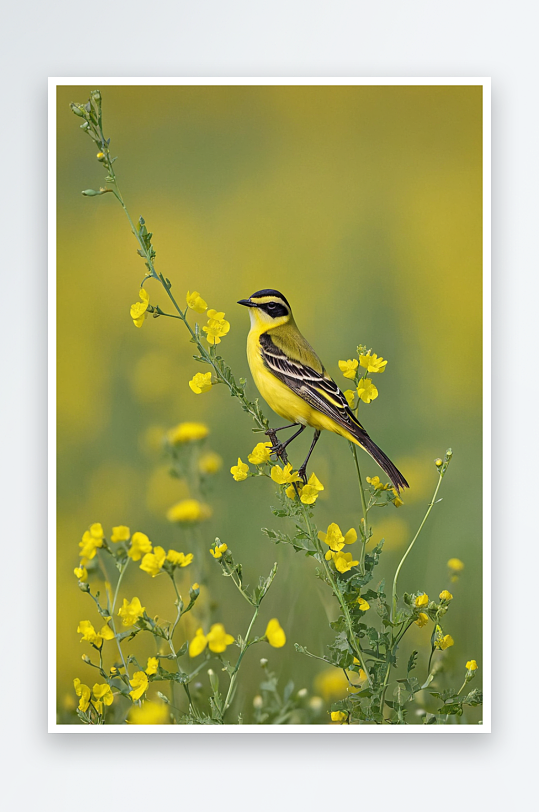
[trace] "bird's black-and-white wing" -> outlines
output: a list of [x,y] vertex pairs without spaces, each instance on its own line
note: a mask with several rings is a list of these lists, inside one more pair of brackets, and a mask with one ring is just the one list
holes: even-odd
[[351,411],[344,395],[337,385],[324,371],[318,372],[298,359],[292,358],[276,345],[268,333],[264,333],[260,337],[261,354],[265,365],[268,370],[311,406],[335,421],[339,425],[351,432],[353,436],[358,436],[358,430],[365,431]]

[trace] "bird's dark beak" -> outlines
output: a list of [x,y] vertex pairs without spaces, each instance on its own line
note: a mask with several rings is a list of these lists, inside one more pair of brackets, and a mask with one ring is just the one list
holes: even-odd
[[248,299],[242,299],[244,300],[240,300],[236,303],[249,307],[257,307],[257,305],[253,302]]

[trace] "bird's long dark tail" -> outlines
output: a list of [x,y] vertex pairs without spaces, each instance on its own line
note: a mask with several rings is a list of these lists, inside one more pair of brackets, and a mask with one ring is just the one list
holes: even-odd
[[358,429],[356,433],[357,442],[375,461],[387,475],[398,492],[403,488],[408,488],[409,486],[405,478],[387,456],[371,439],[364,429]]

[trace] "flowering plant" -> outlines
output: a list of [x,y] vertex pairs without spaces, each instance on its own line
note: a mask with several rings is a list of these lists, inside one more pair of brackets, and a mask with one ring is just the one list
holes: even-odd
[[[254,422],[254,431],[268,436],[229,468],[236,483],[262,477],[276,493],[278,502],[272,513],[286,525],[261,531],[275,544],[283,544],[315,561],[314,575],[326,586],[338,612],[330,625],[335,638],[325,651],[313,652],[297,642],[293,652],[324,662],[329,669],[345,676],[346,695],[326,707],[325,721],[341,724],[409,724],[412,708],[425,724],[437,725],[464,718],[468,708],[482,704],[479,690],[463,691],[476,675],[477,661],[467,660],[463,685],[458,689],[431,690],[454,640],[443,625],[454,596],[444,587],[435,601],[423,592],[398,594],[398,578],[438,498],[438,493],[453,456],[450,449],[434,463],[434,491],[418,529],[396,568],[389,596],[383,581],[372,584],[383,550],[383,540],[373,546],[372,510],[400,508],[404,503],[395,488],[374,476],[363,479],[355,444],[350,446],[357,478],[361,516],[356,526],[344,532],[335,520],[323,531],[315,526],[316,503],[325,486],[315,474],[304,484],[257,403],[246,398],[246,379],[237,379],[216,347],[229,337],[230,327],[224,312],[210,307],[198,290],[188,290],[181,306],[169,278],[155,268],[156,251],[143,217],[134,224],[118,186],[110,144],[103,134],[101,92],[95,90],[87,103],[70,105],[98,150],[97,161],[106,168],[105,186],[82,192],[87,198],[112,193],[124,210],[147,270],[129,314],[135,327],[142,328],[147,318],[172,318],[183,324],[196,351],[194,358],[207,371],[195,373],[187,384],[192,393],[204,396],[222,384]],[[122,723],[143,724],[224,724],[244,721],[230,711],[238,691],[240,669],[248,649],[262,642],[281,649],[288,640],[278,618],[267,618],[264,634],[254,632],[262,604],[277,574],[277,565],[250,590],[244,583],[242,564],[236,562],[228,544],[216,538],[209,551],[214,564],[233,584],[250,609],[245,636],[229,634],[224,618],[198,612],[202,586],[187,580],[184,571],[197,565],[204,588],[208,549],[189,553],[154,544],[145,533],[119,524],[107,538],[100,523],[94,523],[81,537],[79,566],[74,569],[81,590],[93,600],[100,621],[80,620],[77,628],[93,657],[83,654],[84,663],[98,671],[101,681],[91,687],[74,676],[79,719],[86,724]],[[209,429],[203,423],[182,423],[168,432],[165,443],[173,475],[189,480],[192,494],[169,508],[166,518],[187,528],[209,519],[212,509],[202,498],[204,480],[219,468],[220,460],[202,448]],[[306,694],[287,686],[282,693],[265,657],[261,660],[263,678],[253,704],[254,724],[322,721],[318,702],[305,703]],[[389,362],[363,346],[357,347],[357,358],[339,362],[340,371],[355,385],[344,394],[356,414],[361,404],[370,404],[380,395],[372,377],[384,373]],[[169,579],[175,608],[173,620],[165,621],[148,613],[139,596],[124,596],[120,588],[127,568],[136,564],[150,578]],[[422,627],[433,623],[426,674],[417,679],[418,651],[412,651],[401,677],[396,679],[402,641],[413,626]],[[156,653],[144,662],[125,652],[131,641],[145,632],[155,640]],[[151,301],[153,284],[159,285],[169,300],[171,313]],[[199,675],[205,668],[211,688],[207,702],[200,702]],[[104,598],[91,584],[99,567],[107,587]],[[465,565],[456,558],[447,563],[452,584]],[[165,688],[151,701],[147,693],[154,682]],[[178,647],[175,638],[185,624],[184,643]],[[226,688],[221,690],[217,667],[226,675]],[[208,322],[201,326],[191,314],[204,315]],[[234,662],[228,659],[232,646],[240,650]],[[181,687],[182,701],[175,695]]]

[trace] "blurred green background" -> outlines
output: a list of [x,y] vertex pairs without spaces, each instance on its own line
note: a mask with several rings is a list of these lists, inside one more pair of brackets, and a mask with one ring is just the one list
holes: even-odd
[[[170,278],[180,303],[188,290],[198,290],[211,307],[224,311],[232,327],[219,348],[237,375],[248,377],[248,393],[255,398],[245,353],[249,314],[235,302],[264,287],[278,288],[290,299],[298,325],[341,387],[349,387],[336,366],[339,359],[353,358],[360,342],[389,360],[385,374],[373,376],[379,399],[360,407],[360,418],[372,437],[396,463],[411,485],[403,506],[374,513],[374,539],[388,538],[378,577],[391,582],[396,565],[424,513],[437,479],[433,460],[451,446],[455,455],[442,487],[443,501],[436,507],[401,574],[400,588],[436,596],[446,587],[456,596],[444,624],[456,644],[442,656],[450,685],[460,686],[468,658],[482,663],[481,619],[482,211],[482,100],[480,87],[102,87],[105,133],[110,139],[119,184],[133,219],[142,214],[154,236],[158,269]],[[145,270],[124,214],[112,195],[86,199],[79,192],[104,184],[104,170],[67,104],[86,101],[92,87],[58,87],[58,695],[62,721],[74,721],[72,680],[95,681],[80,656],[90,651],[75,630],[81,618],[99,621],[91,600],[77,589],[78,542],[91,522],[101,522],[108,536],[113,525],[124,524],[148,534],[153,543],[195,554],[195,563],[186,572],[186,584],[202,577],[200,565],[216,535],[229,545],[251,585],[277,561],[279,574],[263,605],[258,631],[262,633],[269,618],[277,615],[289,638],[283,650],[258,645],[245,657],[235,709],[248,720],[261,675],[258,659],[265,655],[281,679],[329,699],[345,695],[320,683],[322,664],[294,652],[294,641],[319,654],[333,637],[328,622],[336,613],[328,591],[314,576],[314,561],[272,544],[260,531],[260,526],[281,526],[268,507],[276,502],[267,479],[235,483],[228,470],[261,439],[222,386],[196,397],[186,383],[202,367],[193,360],[185,328],[174,320],[148,318],[139,331],[128,317]],[[194,533],[171,525],[164,516],[168,507],[189,493],[185,483],[169,478],[158,440],[163,431],[184,420],[204,421],[211,431],[206,445],[224,459],[209,500],[214,515]],[[344,530],[358,523],[360,508],[352,458],[345,440],[324,432],[311,465],[326,487],[315,508],[319,529],[335,520]],[[249,620],[248,607],[212,560],[205,560],[215,612],[233,635],[244,634]],[[121,597],[140,596],[150,615],[173,619],[173,597],[167,584],[132,567],[125,579]],[[432,626],[411,629],[403,651],[419,646],[427,654]],[[458,583],[450,584],[446,561],[458,556],[466,565]],[[293,444],[292,460],[297,466],[310,442],[310,436]],[[156,283],[148,284],[151,301],[167,307],[166,297]],[[148,635],[140,635],[132,651],[155,653]],[[364,476],[382,473],[367,455],[360,454]],[[184,628],[192,636],[194,619]]]

